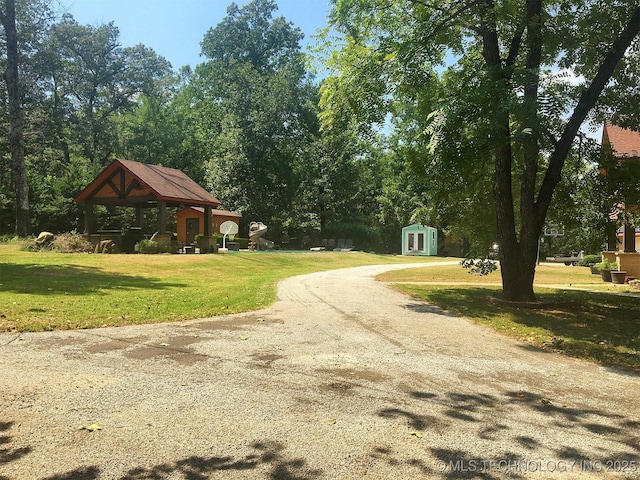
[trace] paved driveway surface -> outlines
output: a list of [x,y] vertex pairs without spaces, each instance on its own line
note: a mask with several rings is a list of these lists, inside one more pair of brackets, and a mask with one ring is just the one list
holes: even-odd
[[[397,293],[372,279],[375,274],[403,265],[355,268],[290,278],[280,284],[277,304],[264,311],[178,323],[49,333],[0,335],[0,479],[164,479],[255,478],[292,479],[541,478],[640,478],[640,378],[537,350]],[[98,423],[100,430],[78,429]]]

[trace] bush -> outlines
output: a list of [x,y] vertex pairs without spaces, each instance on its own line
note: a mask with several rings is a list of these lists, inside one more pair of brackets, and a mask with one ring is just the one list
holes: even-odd
[[34,252],[41,251],[56,251],[62,253],[89,253],[93,251],[93,245],[85,239],[82,235],[72,230],[72,232],[64,233],[54,236],[52,240],[38,244],[35,237],[23,238],[19,240],[21,250]]
[[591,266],[601,262],[601,256],[599,255],[586,255],[578,261],[578,265],[581,266]]
[[50,249],[63,253],[89,253],[93,251],[93,245],[82,236],[76,232],[70,232],[57,235],[51,244]]
[[159,253],[159,248],[158,243],[152,240],[145,239],[140,241],[139,246],[139,253],[144,254],[152,254]]

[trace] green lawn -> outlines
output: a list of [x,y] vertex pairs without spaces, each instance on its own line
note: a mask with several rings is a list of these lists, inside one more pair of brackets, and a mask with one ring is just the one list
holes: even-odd
[[0,331],[34,331],[99,327],[181,320],[260,309],[274,302],[277,281],[290,276],[317,271],[363,265],[441,260],[442,259],[375,255],[357,252],[342,253],[334,252],[265,253],[245,252],[221,255],[129,255],[69,254],[21,251],[16,243],[0,244]]
[[516,308],[494,300],[500,296],[500,273],[495,272],[486,277],[471,276],[459,267],[433,267],[391,272],[381,275],[378,279],[394,283],[395,288],[414,297],[491,327],[503,334],[516,338],[540,348],[594,361],[601,364],[640,373],[640,297],[611,294],[629,292],[629,286],[604,284],[598,276],[590,274],[586,267],[541,266],[537,270],[535,289],[540,306],[536,308]]

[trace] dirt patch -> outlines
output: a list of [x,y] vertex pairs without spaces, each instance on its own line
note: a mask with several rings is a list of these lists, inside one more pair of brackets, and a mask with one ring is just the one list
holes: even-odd
[[257,353],[250,356],[255,360],[255,365],[261,368],[270,368],[274,362],[283,358],[285,356],[271,353]]
[[390,378],[391,377],[372,370],[367,370],[351,369],[345,368],[347,369],[316,369],[317,372],[355,381],[359,380],[363,380],[375,383],[380,383]]
[[138,360],[146,360],[164,357],[185,365],[192,365],[195,363],[206,360],[209,356],[200,354],[185,347],[202,340],[198,337],[181,336],[169,339],[167,342],[161,342],[156,345],[143,345],[127,351],[124,354],[125,357]]

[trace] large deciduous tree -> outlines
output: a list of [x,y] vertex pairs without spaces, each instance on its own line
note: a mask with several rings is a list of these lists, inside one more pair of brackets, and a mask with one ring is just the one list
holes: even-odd
[[247,220],[270,222],[276,231],[289,226],[299,182],[295,172],[304,172],[295,165],[306,159],[317,128],[316,105],[317,91],[307,75],[304,56],[300,50],[301,31],[281,17],[272,18],[277,5],[271,0],[254,0],[243,7],[231,4],[223,21],[207,32],[201,43],[202,53],[208,60],[197,67],[190,85],[201,128],[209,139],[210,159],[207,166],[208,183],[227,207],[240,210]]
[[399,98],[413,101],[426,117],[420,134],[432,150],[425,153],[426,164],[437,164],[441,173],[463,171],[476,171],[477,175],[491,174],[496,236],[499,244],[504,298],[515,301],[534,301],[533,287],[538,241],[566,160],[574,147],[574,140],[585,120],[598,121],[614,112],[629,125],[639,125],[638,103],[640,6],[635,2],[611,0],[464,0],[443,2],[438,0],[335,0],[332,18],[334,28],[344,34],[342,49],[332,55],[330,66],[334,69],[324,88],[325,121],[329,123],[346,114],[354,114],[366,122],[381,122]]
[[171,74],[171,66],[168,61],[143,44],[124,48],[120,46],[118,29],[112,22],[97,27],[80,25],[70,15],[65,15],[62,20],[51,29],[50,48],[54,53],[55,60],[48,64],[49,74],[52,79],[54,117],[58,123],[57,134],[61,137],[60,145],[67,149],[67,143],[73,143],[81,155],[101,165],[106,164],[114,153],[116,134],[112,119],[116,116],[137,107],[137,97],[142,94],[153,95],[158,94],[160,80]]
[[29,194],[25,161],[23,123],[22,100],[20,90],[19,71],[20,57],[18,45],[18,34],[16,24],[16,11],[15,0],[5,0],[0,13],[0,21],[4,29],[7,61],[4,76],[7,89],[9,128],[9,139],[11,154],[11,164],[12,180],[14,188],[16,216],[15,231],[16,235],[25,236],[30,233]]

